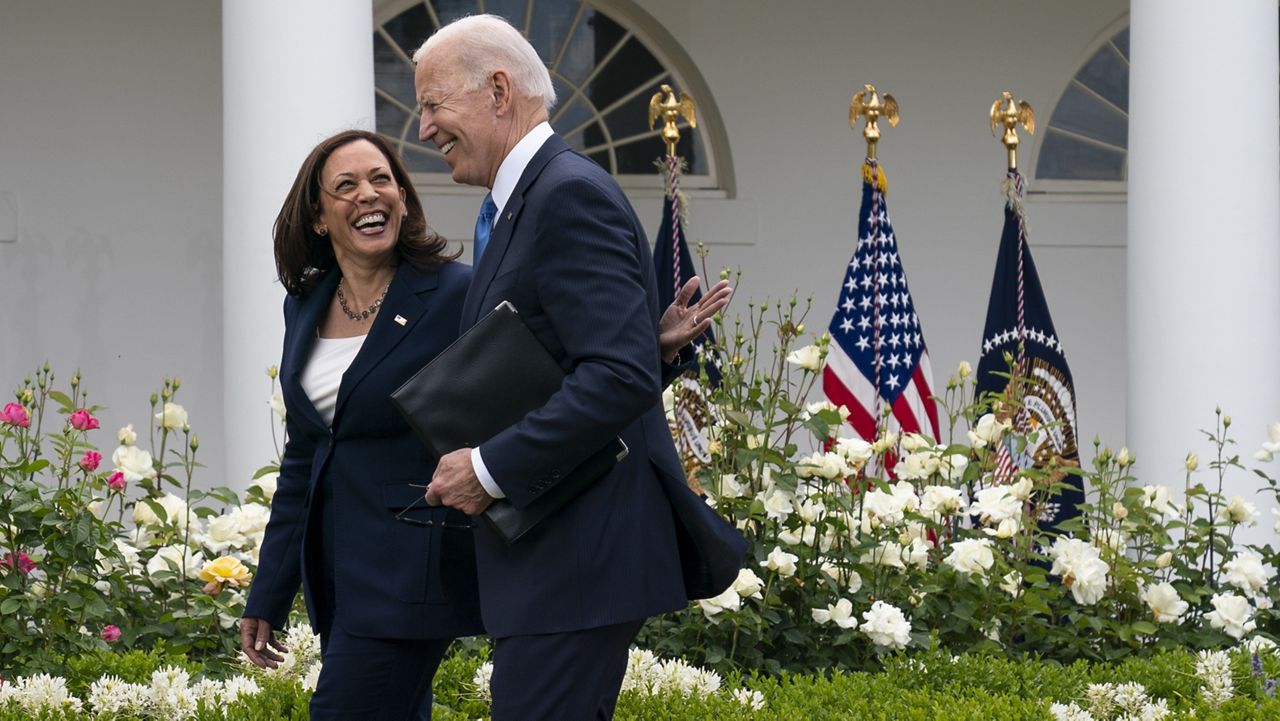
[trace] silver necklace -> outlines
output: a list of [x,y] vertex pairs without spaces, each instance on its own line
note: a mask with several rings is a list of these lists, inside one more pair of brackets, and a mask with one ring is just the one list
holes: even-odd
[[337,296],[341,309],[346,316],[351,320],[359,322],[364,320],[377,313],[386,296],[389,289],[389,283],[384,288],[380,296],[365,310],[358,312],[354,312],[348,308],[347,302],[343,290],[343,278],[340,278],[337,287]]

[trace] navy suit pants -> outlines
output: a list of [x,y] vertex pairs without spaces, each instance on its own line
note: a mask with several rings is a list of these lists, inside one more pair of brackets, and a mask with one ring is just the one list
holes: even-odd
[[615,625],[564,633],[499,638],[494,641],[491,721],[605,721],[612,719],[617,699],[625,673],[630,645],[643,624],[643,619]]
[[452,640],[412,640],[353,637],[334,622],[322,637],[323,666],[310,705],[310,720],[315,721],[426,721],[431,718],[432,678]]

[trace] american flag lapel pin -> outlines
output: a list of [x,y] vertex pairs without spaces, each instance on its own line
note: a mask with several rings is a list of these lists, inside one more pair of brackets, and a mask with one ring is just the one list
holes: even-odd
[[401,326],[405,326],[408,320],[402,316],[397,314],[394,318],[394,322]]

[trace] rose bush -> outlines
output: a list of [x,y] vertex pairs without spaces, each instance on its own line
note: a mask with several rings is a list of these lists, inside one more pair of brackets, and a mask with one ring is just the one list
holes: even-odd
[[[1227,477],[1247,473],[1233,447],[1230,418],[1219,412],[1204,446],[1186,456],[1182,488],[1140,483],[1131,474],[1136,459],[1126,448],[1116,452],[1095,440],[1091,465],[1083,469],[1062,461],[1020,471],[1008,485],[992,482],[999,445],[1024,448],[1036,441],[1007,421],[1021,400],[1013,395],[975,399],[972,367],[963,362],[937,399],[944,422],[941,439],[895,432],[884,418],[876,439],[849,438],[848,410],[812,398],[829,342],[825,334],[803,343],[805,307],[794,298],[780,303],[750,303],[746,318],[717,324],[718,345],[705,347],[704,361],[717,364],[722,383],[706,392],[706,455],[688,456],[691,484],[707,493],[707,501],[747,536],[751,546],[745,568],[759,575],[759,586],[734,587],[687,610],[651,620],[641,633],[641,645],[728,672],[734,670],[793,671],[869,668],[886,653],[937,645],[948,651],[1110,661],[1176,647],[1208,649],[1231,645],[1250,633],[1280,631],[1272,606],[1278,601],[1275,548],[1238,543],[1237,530],[1262,516],[1255,500],[1223,493]],[[1089,498],[1079,517],[1052,527],[1037,521],[1068,481],[1085,484]],[[1274,424],[1255,459],[1267,463],[1280,449],[1280,424]],[[1258,470],[1274,492],[1277,482]]]
[[54,388],[54,373],[46,366],[24,381],[0,415],[0,677],[57,671],[74,655],[109,646],[121,650],[164,647],[217,666],[230,664],[239,642],[233,626],[240,615],[268,518],[276,466],[264,467],[243,498],[225,487],[201,488],[193,484],[199,444],[187,411],[177,401],[180,381],[168,378],[150,400],[152,421],[146,425],[147,448],[143,448],[132,424],[118,430],[109,462],[94,445],[101,431],[96,407],[89,404],[79,374],[73,376],[66,392]]

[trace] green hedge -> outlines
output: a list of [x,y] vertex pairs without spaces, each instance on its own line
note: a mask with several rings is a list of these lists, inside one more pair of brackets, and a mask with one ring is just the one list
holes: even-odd
[[[1266,679],[1280,677],[1280,656],[1263,653],[1261,674],[1252,670],[1248,653],[1235,653],[1231,669],[1237,696],[1217,709],[1202,702],[1195,655],[1180,650],[1114,664],[1079,662],[1064,666],[1049,662],[971,655],[954,658],[941,653],[885,658],[883,670],[873,673],[834,673],[816,676],[785,674],[774,677],[725,677],[721,691],[709,697],[684,697],[671,693],[649,696],[627,691],[620,699],[616,718],[643,721],[846,719],[910,721],[916,719],[988,720],[1051,719],[1050,703],[1081,701],[1090,683],[1141,683],[1152,697],[1166,700],[1173,718],[1233,720],[1280,718],[1280,702],[1262,690]],[[260,692],[250,700],[241,699],[224,708],[201,708],[192,718],[202,721],[274,721],[306,718],[308,693],[292,680],[259,678]],[[437,676],[436,721],[458,721],[487,718],[487,704],[471,683],[477,668],[487,658],[484,649],[466,648],[445,660]],[[129,682],[146,683],[152,671],[164,665],[181,665],[195,675],[199,669],[165,653],[102,653],[76,658],[64,673],[70,691],[83,699],[90,683],[105,673],[114,674]],[[765,707],[759,710],[749,709],[729,694],[733,688],[753,689],[764,695]],[[30,721],[32,715],[11,705],[0,711],[0,721]],[[46,713],[37,719],[77,721],[94,717],[87,713]]]

